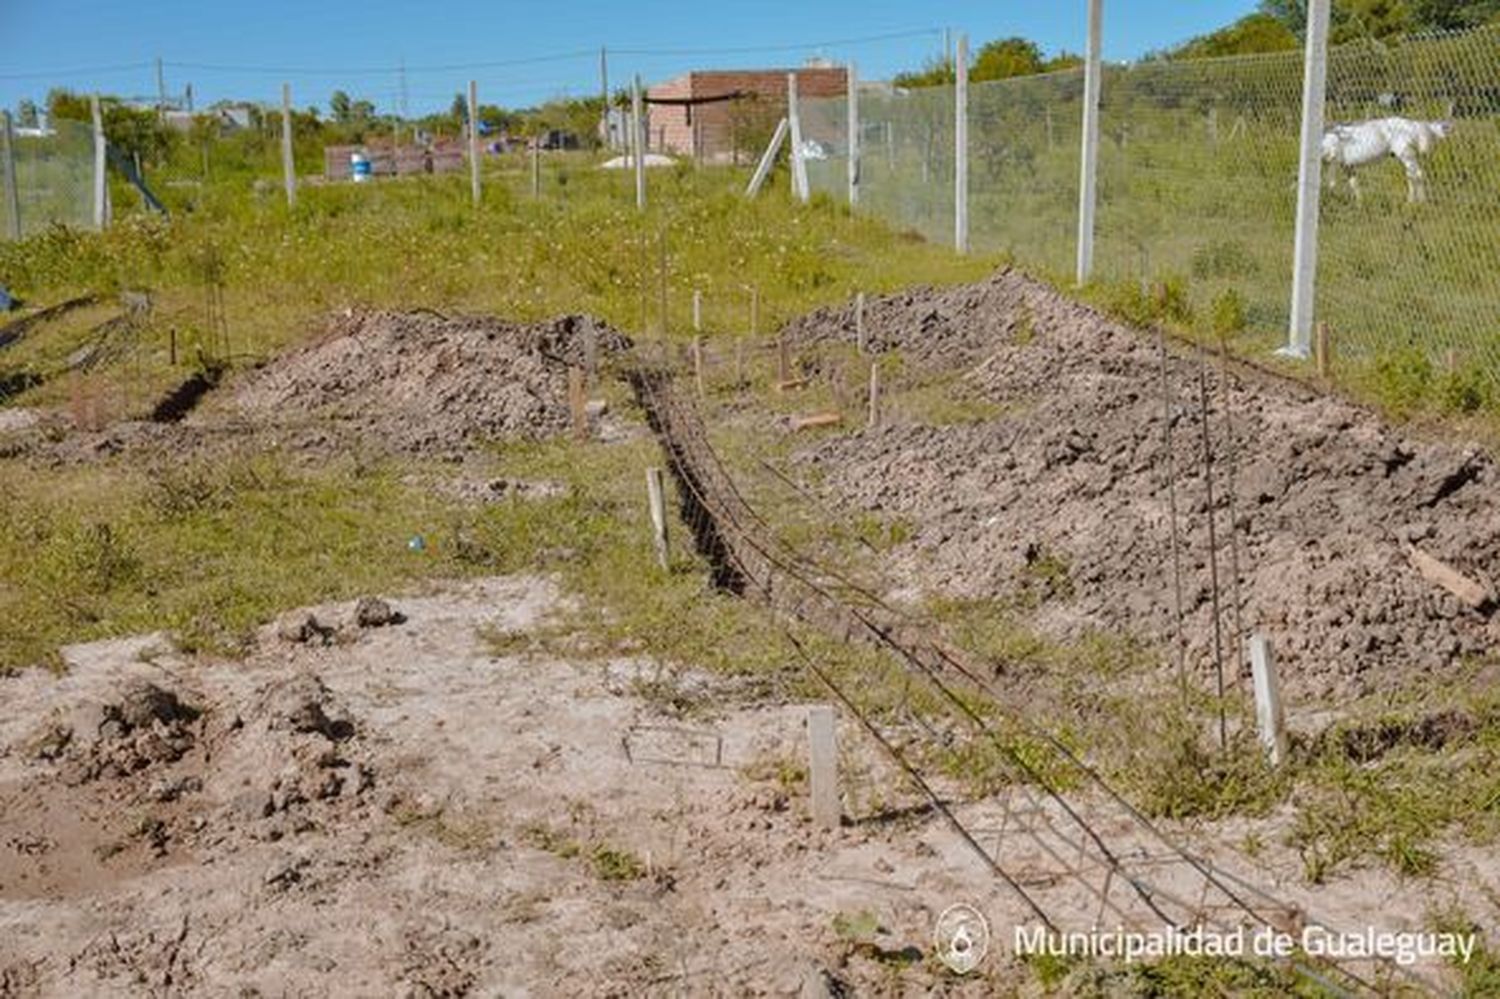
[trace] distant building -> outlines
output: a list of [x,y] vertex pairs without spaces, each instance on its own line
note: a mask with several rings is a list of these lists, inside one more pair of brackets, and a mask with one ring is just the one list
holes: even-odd
[[[648,92],[649,118],[648,148],[710,162],[740,161],[756,155],[777,121],[786,114],[788,73],[796,73],[799,99],[838,97],[846,94],[848,77],[845,68],[829,66],[820,61],[798,69],[726,70],[694,71],[651,87]],[[822,135],[816,122],[810,118],[805,122],[804,137],[829,142],[838,137]]]
[[347,180],[352,176],[351,154],[362,153],[369,158],[372,176],[401,176],[424,173],[450,173],[464,169],[466,162],[465,143],[458,139],[438,138],[426,143],[396,145],[391,139],[387,138],[358,145],[325,146],[324,150],[325,162],[325,178],[330,181]]

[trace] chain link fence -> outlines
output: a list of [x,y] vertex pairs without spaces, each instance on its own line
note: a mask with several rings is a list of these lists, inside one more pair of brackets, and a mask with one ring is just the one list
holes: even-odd
[[[1363,126],[1362,134],[1383,135],[1368,161],[1348,169],[1332,158],[1324,162],[1315,315],[1329,327],[1341,373],[1355,378],[1406,379],[1419,392],[1447,378],[1462,391],[1500,397],[1500,27],[1389,43],[1359,43],[1329,51],[1326,127]],[[1167,282],[1201,328],[1234,331],[1236,349],[1260,354],[1286,341],[1289,320],[1296,207],[1303,54],[1292,52],[1205,60],[1149,62],[1103,67],[1093,279],[1107,282]],[[1062,283],[1072,283],[1077,248],[1084,71],[1079,69],[970,86],[969,197],[971,245],[978,250],[1009,252],[1022,265]],[[954,87],[905,91],[867,86],[860,94],[860,206],[899,227],[945,243],[953,238]],[[818,165],[808,171],[812,189],[844,197],[845,170]],[[843,99],[804,102],[805,120],[831,119],[844,112]],[[1387,128],[1362,124],[1400,118],[1414,124]]]
[[[12,129],[8,150],[14,168],[3,171],[5,189],[0,199],[0,237],[26,236],[58,223],[79,228],[91,227],[93,223],[94,142],[92,127],[87,123],[65,120],[53,120],[40,128]],[[9,188],[13,176],[14,190]]]

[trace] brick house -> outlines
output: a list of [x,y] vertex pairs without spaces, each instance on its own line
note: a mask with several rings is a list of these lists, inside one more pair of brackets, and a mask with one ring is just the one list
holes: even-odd
[[648,148],[708,162],[747,162],[757,156],[787,108],[787,73],[796,72],[799,100],[845,96],[848,77],[845,68],[820,65],[788,69],[694,71],[650,87],[647,93],[649,127]]

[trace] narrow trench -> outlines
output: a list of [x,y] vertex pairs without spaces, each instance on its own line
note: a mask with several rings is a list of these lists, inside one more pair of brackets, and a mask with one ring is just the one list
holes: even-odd
[[721,531],[716,513],[703,502],[703,497],[712,495],[711,489],[686,446],[673,431],[669,414],[663,412],[662,399],[669,391],[670,375],[636,365],[627,371],[626,377],[652,431],[667,454],[669,471],[676,486],[684,520],[693,536],[695,550],[709,562],[712,585],[717,589],[742,597],[747,587],[747,580],[735,562],[729,543]]
[[216,368],[209,368],[195,373],[180,383],[156,403],[149,416],[149,421],[157,423],[178,423],[187,416],[218,383],[222,372]]

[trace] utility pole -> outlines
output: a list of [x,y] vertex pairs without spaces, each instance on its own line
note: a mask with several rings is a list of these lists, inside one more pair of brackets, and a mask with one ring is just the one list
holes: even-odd
[[159,55],[155,63],[158,95],[157,111],[159,120],[164,119],[166,108],[166,96],[163,61]]

